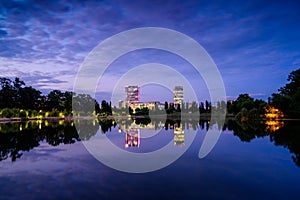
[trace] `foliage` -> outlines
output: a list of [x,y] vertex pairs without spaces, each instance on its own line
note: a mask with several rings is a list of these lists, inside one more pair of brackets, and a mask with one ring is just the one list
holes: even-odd
[[109,131],[111,131],[111,127],[116,127],[117,123],[113,123],[115,122],[113,120],[105,119],[99,119],[98,122],[101,128],[101,130],[103,134]]
[[283,111],[286,116],[293,118],[300,118],[300,69],[299,69],[290,73],[287,80],[289,81],[287,84],[279,89],[279,93],[274,93],[270,99],[270,101],[271,105],[278,108],[282,111]]
[[145,107],[141,108],[136,108],[134,113],[132,113],[132,115],[139,116],[148,116],[149,114],[149,108]]
[[167,114],[171,114],[176,112],[176,110],[173,103],[170,103],[167,110],[166,109]]
[[286,122],[287,124],[282,128],[276,131],[274,134],[270,135],[270,140],[277,146],[282,146],[288,149],[292,155],[292,159],[295,163],[296,165],[300,167],[300,135],[299,133],[300,127],[299,123],[295,122]]
[[100,111],[98,112],[103,114],[106,115],[112,115],[111,101],[110,103],[109,103],[104,100],[102,100],[101,105],[101,109],[97,110]]
[[149,124],[150,122],[151,124],[151,119],[147,117],[145,118],[135,118],[134,122],[136,122],[134,123],[141,126],[145,126]]
[[17,117],[13,111],[12,109],[6,108],[2,110],[1,115],[2,118],[8,118]]
[[236,101],[235,100],[232,106],[232,110],[234,114],[238,114],[243,109],[249,110],[253,108],[254,106],[254,100],[253,98],[248,95],[250,94],[240,94]]
[[13,81],[7,78],[0,77],[0,103],[1,117],[5,118],[18,117],[25,118],[36,117],[40,116],[49,117],[72,116],[72,102],[74,101],[74,106],[77,106],[78,110],[90,111],[89,115],[96,110],[96,113],[105,113],[105,115],[111,115],[111,105],[106,104],[103,108],[102,104],[102,110],[97,109],[98,102],[90,96],[86,94],[79,94],[77,95],[72,92],[68,91],[63,92],[58,90],[52,90],[48,95],[42,95],[42,92],[39,91],[30,86],[26,86],[26,84],[18,78],[15,78]]
[[285,95],[291,97],[293,97],[297,92],[300,86],[300,69],[293,71],[288,75],[287,81],[290,81],[285,86],[280,88],[279,91],[280,94]]
[[242,94],[237,98],[238,99],[228,106],[228,110],[234,114],[235,114],[236,118],[238,121],[243,122],[250,120],[257,120],[261,118],[259,117],[262,117],[265,111],[265,107],[267,104],[265,101],[261,100],[255,100],[247,94]]

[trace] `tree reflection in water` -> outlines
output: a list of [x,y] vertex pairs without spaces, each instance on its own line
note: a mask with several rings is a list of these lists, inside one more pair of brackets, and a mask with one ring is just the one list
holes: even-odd
[[[208,130],[209,126],[216,123],[208,120],[190,120],[182,121],[179,119],[167,119],[165,122],[159,119],[140,118],[128,120],[122,119],[117,120],[103,119],[96,120],[67,121],[39,121],[16,123],[4,123],[0,124],[0,161],[10,158],[13,161],[22,156],[22,152],[30,150],[40,145],[40,143],[45,142],[53,146],[57,146],[61,144],[71,144],[83,140],[88,140],[100,130],[102,134],[106,134],[107,132],[111,132],[113,127],[119,126],[119,128],[125,130],[129,128],[133,125],[137,128],[143,128],[162,129],[169,130],[178,127],[182,127],[182,129],[195,129]],[[237,136],[243,142],[250,142],[256,138],[269,137],[271,142],[278,146],[282,146],[288,149],[292,155],[292,159],[296,165],[300,167],[300,127],[299,123],[291,121],[251,121],[242,123],[232,120],[227,120],[223,127],[219,124],[217,125],[220,129],[232,131],[234,136]]]
[[35,147],[39,146],[41,142],[46,142],[52,146],[56,146],[60,144],[71,144],[80,141],[79,137],[77,133],[73,122],[53,121],[54,122],[40,121],[33,121],[35,122],[8,123],[0,124],[0,161],[10,158],[13,161],[22,156],[22,152],[29,151]]
[[269,137],[271,142],[272,142],[277,146],[282,146],[288,149],[292,155],[292,159],[296,165],[300,167],[300,128],[299,121],[272,121],[268,120],[266,121],[251,121],[244,123],[240,123],[236,121],[229,121],[228,126],[228,130],[232,130],[234,135],[240,138],[241,141],[245,142],[249,142],[256,138],[265,137]]
[[300,167],[300,127],[299,122],[295,122],[289,121],[291,122],[285,122],[285,126],[280,129],[276,130],[277,131],[273,133],[275,134],[270,134],[270,140],[272,143],[273,141],[276,146],[282,146],[289,149],[289,150],[292,155],[292,159],[295,163],[296,165]]

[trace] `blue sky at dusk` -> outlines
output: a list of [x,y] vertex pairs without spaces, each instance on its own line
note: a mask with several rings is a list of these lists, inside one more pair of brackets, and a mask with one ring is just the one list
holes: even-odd
[[[53,89],[72,90],[77,71],[89,52],[102,41],[115,34],[130,29],[149,26],[169,28],[183,33],[194,39],[202,45],[214,60],[223,78],[228,99],[234,99],[239,93],[250,93],[253,97],[265,99],[286,83],[287,76],[291,71],[300,68],[300,2],[294,1],[185,1],[44,1],[0,0],[0,77],[19,77],[28,84],[43,91],[48,91]],[[196,85],[198,80],[200,87],[197,92],[203,92],[203,98],[207,98],[204,82],[193,76],[195,72],[181,59],[169,53],[156,50],[143,50],[138,52],[133,52],[118,59],[107,72],[104,85],[98,86],[98,98],[109,99],[111,87],[119,77],[131,68],[145,63],[156,62],[172,66],[179,71],[183,73]],[[145,100],[152,95],[144,90]],[[154,97],[160,100],[164,93],[162,89],[162,94]],[[171,93],[167,92],[166,100],[170,100]],[[148,91],[152,91],[149,86]]]

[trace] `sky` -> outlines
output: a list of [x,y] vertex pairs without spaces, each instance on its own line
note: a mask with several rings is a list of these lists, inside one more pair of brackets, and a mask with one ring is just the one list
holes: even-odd
[[[220,71],[225,87],[227,99],[235,99],[239,94],[248,93],[253,97],[265,100],[287,82],[287,77],[290,72],[300,68],[300,2],[287,0],[283,1],[210,1],[161,1],[157,0],[151,1],[46,1],[21,0],[0,0],[0,76],[12,78],[19,77],[27,84],[46,93],[53,89],[66,90],[72,90],[79,69],[85,59],[96,46],[106,39],[121,32],[136,28],[147,27],[159,27],[171,29],[182,33],[194,39],[203,47],[214,61]],[[115,61],[105,73],[97,88],[97,99],[110,99],[113,87],[124,73],[137,66],[148,63],[159,63],[170,66],[183,74],[195,87],[199,100],[209,99],[208,90],[202,78],[195,75],[195,70],[183,59],[171,53],[153,49],[146,49],[128,53]],[[146,85],[141,88],[141,100],[165,100],[172,101],[172,93],[165,88],[158,86],[151,87]]]

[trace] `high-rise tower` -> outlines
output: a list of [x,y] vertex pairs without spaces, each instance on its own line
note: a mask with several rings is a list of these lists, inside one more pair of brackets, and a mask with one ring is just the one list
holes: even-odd
[[125,89],[126,99],[126,103],[129,104],[138,103],[139,101],[139,96],[140,98],[139,91],[139,87],[137,86],[126,86]]
[[179,104],[182,108],[184,96],[183,91],[183,86],[175,86],[174,91],[174,105],[176,108]]

